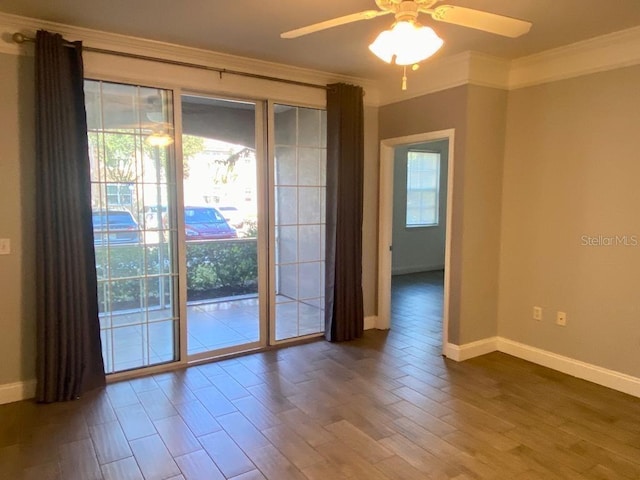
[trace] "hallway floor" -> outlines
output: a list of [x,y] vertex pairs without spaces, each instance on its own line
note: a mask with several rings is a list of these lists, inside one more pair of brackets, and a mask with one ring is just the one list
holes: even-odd
[[392,280],[391,327],[393,331],[409,331],[421,335],[424,345],[434,346],[433,353],[437,355],[442,352],[442,329],[444,272],[440,270],[393,276]]
[[40,405],[27,401],[0,406],[0,479],[150,479],[322,480],[503,479],[640,479],[640,400],[500,353],[493,353],[458,364],[440,356],[441,272],[393,278],[392,325],[391,331],[367,331],[360,340],[338,344],[323,341],[250,355],[114,384],[74,402]]

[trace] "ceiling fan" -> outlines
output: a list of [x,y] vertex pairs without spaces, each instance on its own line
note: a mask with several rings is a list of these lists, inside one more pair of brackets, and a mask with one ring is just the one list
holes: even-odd
[[[385,62],[402,66],[413,65],[415,70],[419,62],[431,56],[442,46],[443,42],[431,28],[420,25],[417,20],[419,12],[430,15],[433,20],[471,28],[508,37],[515,38],[527,33],[532,26],[531,22],[469,8],[449,5],[443,5],[432,8],[439,0],[375,0],[379,10],[368,10],[309,25],[282,33],[281,38],[290,39],[358,21],[372,19],[382,15],[395,14],[395,22],[390,30],[383,31],[369,47],[371,51]],[[403,79],[403,89],[406,89],[406,73]]]

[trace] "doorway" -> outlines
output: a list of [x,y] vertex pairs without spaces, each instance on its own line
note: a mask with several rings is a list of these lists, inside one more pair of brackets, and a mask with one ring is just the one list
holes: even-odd
[[[396,262],[396,273],[408,273],[424,270],[432,270],[440,267],[440,260],[444,269],[442,319],[442,351],[444,352],[448,337],[449,285],[450,279],[449,274],[451,235],[451,204],[453,181],[454,143],[454,129],[445,130],[383,140],[381,144],[379,217],[380,221],[379,238],[378,309],[377,328],[387,329],[391,327],[391,302],[394,242],[403,235],[397,235],[394,240],[394,216],[400,224],[402,228],[408,230],[409,242],[424,242],[420,234],[419,229],[428,235],[442,239],[445,254],[441,257],[433,256],[422,257],[422,266],[412,258],[410,249],[402,262]],[[398,179],[394,166],[396,162],[396,154],[410,151],[431,153],[445,146],[447,151],[446,174],[439,178],[441,187],[447,190],[439,202],[433,191],[427,191],[429,182],[413,182],[416,191],[405,194],[402,215],[398,212],[394,215],[394,186],[407,181],[406,166],[404,171],[405,179]],[[413,170],[414,176],[422,179],[434,177],[434,167],[439,167],[432,157],[428,162],[425,155],[416,155],[423,158],[416,160]],[[431,207],[431,212],[419,217],[413,212],[416,198],[427,207]],[[444,231],[436,234],[444,222]],[[437,239],[431,239],[437,246]]]
[[184,254],[184,286],[187,350],[189,361],[198,361],[322,334],[324,330],[324,213],[326,154],[326,115],[323,110],[290,105],[239,100],[184,94],[181,98],[183,175],[181,209],[183,225],[179,228]]
[[187,354],[190,362],[256,348],[266,345],[266,304],[267,286],[265,269],[267,252],[261,227],[264,207],[259,199],[258,189],[263,177],[260,166],[265,164],[261,142],[262,134],[263,104],[259,102],[183,94],[181,100],[182,134],[182,187],[179,237],[183,252],[186,289]]

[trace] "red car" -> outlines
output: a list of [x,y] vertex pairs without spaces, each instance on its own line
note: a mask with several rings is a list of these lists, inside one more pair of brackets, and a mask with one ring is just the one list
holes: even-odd
[[222,214],[216,209],[212,207],[185,207],[184,213],[186,240],[190,241],[214,239],[226,239],[237,238],[237,232],[227,222]]

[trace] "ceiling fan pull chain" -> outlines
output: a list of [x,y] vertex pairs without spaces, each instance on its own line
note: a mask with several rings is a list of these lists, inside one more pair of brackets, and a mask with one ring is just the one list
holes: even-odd
[[404,66],[403,69],[402,85],[402,89],[404,92],[407,88],[407,81],[406,70],[406,66]]

